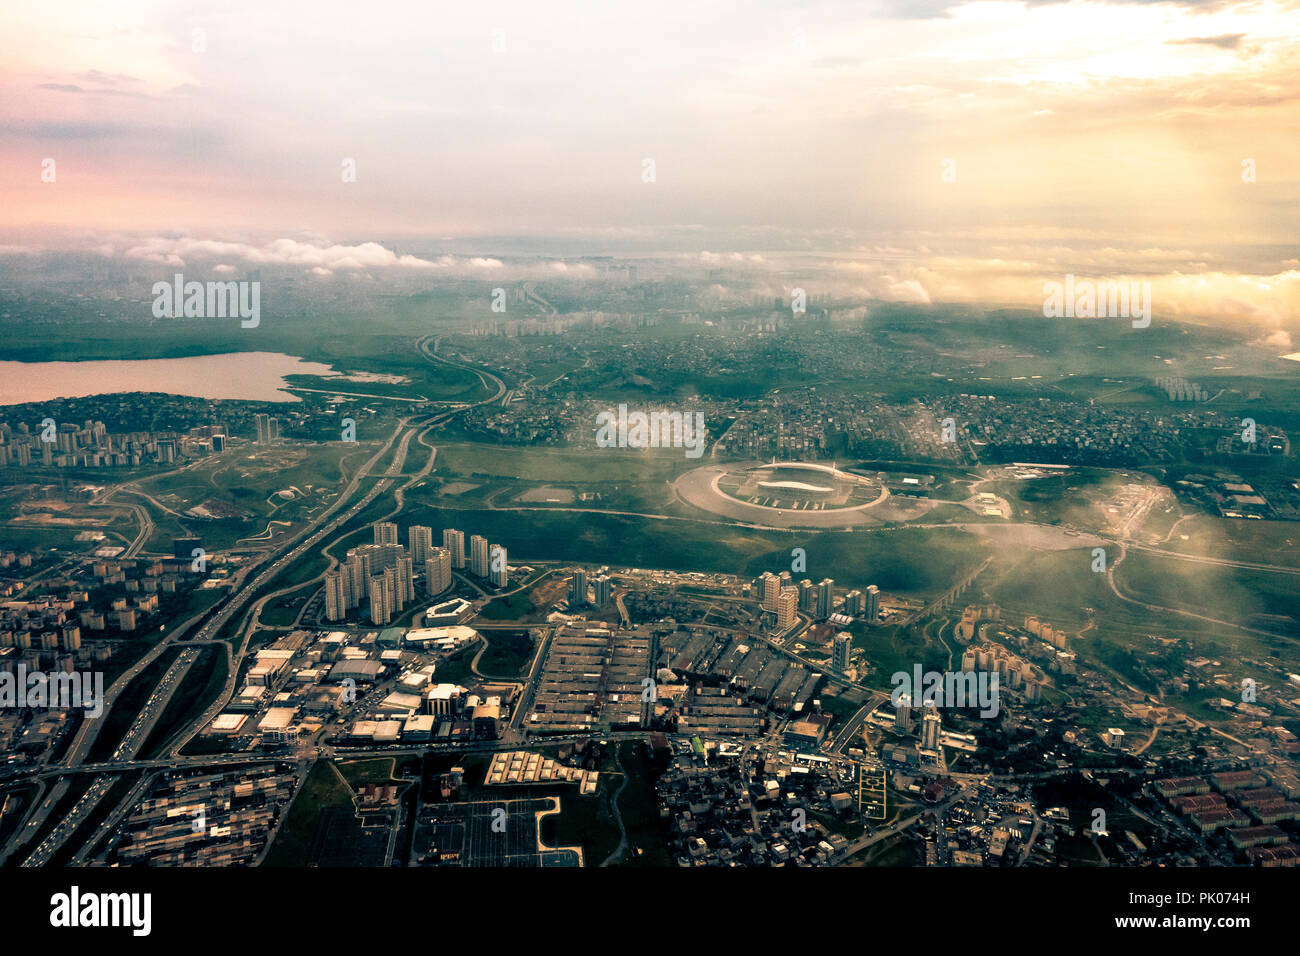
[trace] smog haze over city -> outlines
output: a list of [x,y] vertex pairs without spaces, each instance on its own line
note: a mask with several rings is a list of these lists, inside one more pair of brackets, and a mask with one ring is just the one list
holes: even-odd
[[[386,895],[399,915],[442,887],[541,894],[535,905],[771,892],[777,874],[737,887],[733,871],[833,867],[819,885],[932,920],[930,893],[1070,908],[1083,931],[1108,938],[1148,927],[1237,935],[1281,920],[1300,857],[1300,427],[1300,8],[1298,0],[753,0],[454,4],[12,0],[0,16],[0,678],[0,867],[53,938],[188,938],[191,897],[267,891],[310,908],[337,887]],[[562,868],[541,889],[522,868]]]

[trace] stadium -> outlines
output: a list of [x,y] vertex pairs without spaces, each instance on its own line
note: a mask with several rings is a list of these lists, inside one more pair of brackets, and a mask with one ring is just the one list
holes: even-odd
[[745,522],[778,527],[845,528],[878,524],[883,520],[867,512],[888,499],[888,491],[877,477],[842,470],[833,463],[803,462],[751,462],[706,466],[681,475],[672,486],[680,500],[705,511]]

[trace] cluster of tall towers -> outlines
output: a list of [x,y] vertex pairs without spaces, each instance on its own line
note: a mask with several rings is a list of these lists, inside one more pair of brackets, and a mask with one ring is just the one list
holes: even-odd
[[604,607],[612,600],[612,579],[607,575],[600,575],[590,581],[592,597],[588,600],[588,591],[589,581],[587,572],[580,568],[575,570],[571,578],[570,587],[569,603],[572,608],[580,607],[590,603],[597,607]]
[[443,534],[443,550],[449,554],[451,569],[464,570],[468,566],[471,574],[489,580],[495,587],[504,588],[508,583],[507,551],[503,546],[490,544],[486,538],[480,535],[470,536],[468,554],[464,533],[456,529],[444,529]]
[[[325,618],[331,621],[339,620],[365,600],[369,602],[369,620],[374,625],[386,625],[415,598],[414,569],[422,567],[425,577],[425,593],[431,598],[451,588],[453,570],[463,570],[467,565],[464,533],[453,528],[443,530],[442,547],[433,546],[433,528],[415,525],[409,527],[407,546],[400,545],[398,525],[392,522],[378,522],[373,527],[373,543],[350,549],[344,562],[325,574]],[[470,571],[501,589],[508,585],[508,567],[505,547],[489,544],[486,539],[476,535],[470,539]]]
[[260,413],[254,416],[256,429],[256,444],[261,445],[271,444],[281,439],[280,425],[277,418]]
[[[810,579],[803,579],[796,587],[789,571],[778,575],[765,571],[758,581],[763,610],[776,613],[778,630],[794,625],[799,610],[821,620],[829,619],[834,611],[834,581],[827,577],[815,586]],[[866,594],[856,590],[848,592],[844,598],[843,613],[852,616],[863,616],[870,622],[878,617],[880,609],[879,589],[873,585],[868,587]]]
[[[927,751],[938,751],[940,746],[942,730],[942,719],[938,709],[932,701],[926,701],[921,708],[920,749]],[[916,706],[910,694],[902,694],[896,708],[896,726],[909,734],[915,730]]]

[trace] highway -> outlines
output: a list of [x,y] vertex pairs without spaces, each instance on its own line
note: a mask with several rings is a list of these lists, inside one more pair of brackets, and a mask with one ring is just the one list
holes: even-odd
[[[216,635],[249,604],[250,599],[293,563],[364,510],[402,476],[411,440],[417,436],[430,453],[426,466],[396,489],[394,515],[402,511],[404,490],[428,476],[434,464],[437,448],[424,439],[428,431],[464,410],[499,401],[508,393],[504,381],[494,374],[436,354],[437,340],[431,335],[416,342],[416,349],[429,361],[472,371],[491,394],[482,400],[447,409],[409,428],[410,418],[402,418],[381,448],[354,474],[333,502],[309,524],[284,539],[260,561],[241,570],[236,576],[231,598],[206,620],[194,637],[185,638],[191,628],[211,612],[206,610],[182,622],[122,674],[105,693],[102,718],[84,721],[63,761],[20,775],[23,780],[62,776],[74,771],[109,773],[119,770],[234,765],[260,761],[245,755],[179,757],[179,751],[224,709],[235,691],[241,662],[248,651],[248,641],[236,641],[238,652]],[[169,756],[160,761],[145,761],[134,759],[179,683],[197,657],[198,650],[188,646],[151,694],[150,700],[132,722],[110,762],[87,763],[88,755],[114,703],[131,682],[160,656],[183,639],[191,643],[222,643],[229,654],[228,680],[220,696],[175,737]],[[106,776],[93,782],[71,811],[24,862],[27,866],[45,864],[112,787],[113,777]],[[62,778],[28,814],[26,820],[3,850],[5,855],[42,824],[69,784]],[[136,557],[155,530],[147,508],[135,503],[124,506],[135,512],[140,528],[121,556]],[[116,494],[137,494],[167,513],[175,513],[127,482],[101,493],[92,503],[108,506]],[[381,477],[371,472],[396,443],[398,449]],[[261,609],[272,593],[256,601],[248,625],[255,628]],[[363,496],[348,505],[365,478],[379,477]],[[126,808],[125,802],[109,819],[118,819]],[[183,471],[194,466],[192,462],[176,470]],[[89,848],[80,847],[79,857]]]
[[[464,411],[499,400],[506,392],[505,382],[491,373],[436,355],[436,341],[432,335],[416,342],[417,350],[428,360],[475,371],[485,388],[494,388],[493,394],[479,401],[441,412],[408,428],[409,417],[402,419],[383,447],[358,470],[338,497],[315,521],[318,526],[314,531],[306,528],[295,540],[301,541],[263,569],[252,583],[240,589],[240,598],[229,603],[194,637],[195,641],[213,638],[227,622],[247,604],[250,597],[272,581],[282,571],[362,511],[403,474],[412,439],[419,435],[420,443],[431,451],[428,459],[420,471],[406,480],[394,491],[395,507],[385,518],[393,517],[402,510],[405,490],[427,477],[434,465],[437,449],[423,439],[427,432]],[[250,641],[235,639],[238,653],[232,652],[226,685],[215,701],[178,736],[172,750],[174,756],[225,708],[235,692],[240,666],[249,649]],[[363,497],[343,511],[339,510],[356,491],[360,483],[395,443],[398,448],[384,474]],[[262,609],[273,594],[266,594],[256,602],[245,627],[250,631],[256,626]],[[430,340],[435,342],[434,349],[429,348]]]
[[[131,724],[113,756],[115,761],[131,761],[145,742],[172,697],[198,656],[198,649],[186,648],[181,652],[152,692],[147,702]],[[44,866],[68,837],[72,835],[108,792],[114,783],[114,778],[102,776],[93,781],[68,814],[27,858],[21,866]]]
[[889,700],[889,696],[880,691],[871,691],[872,696],[844,725],[837,733],[827,752],[841,756],[845,749],[853,740],[872,712],[883,703]]

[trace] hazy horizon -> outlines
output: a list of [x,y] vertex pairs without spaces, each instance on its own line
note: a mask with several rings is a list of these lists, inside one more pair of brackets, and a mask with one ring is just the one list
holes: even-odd
[[[357,8],[333,1],[294,9],[242,3],[176,9],[157,2],[50,7],[25,0],[0,10],[0,27],[24,41],[0,72],[6,202],[0,205],[0,277],[21,267],[20,258],[51,249],[157,265],[236,271],[262,264],[292,265],[317,276],[395,269],[462,275],[507,274],[493,237],[518,237],[555,263],[574,245],[611,254],[676,254],[705,263],[773,268],[773,258],[822,255],[841,288],[892,301],[1026,305],[1041,301],[1043,283],[1073,274],[1150,280],[1163,315],[1288,332],[1300,319],[1299,178],[1291,154],[1300,117],[1300,3],[1077,2],[665,4],[648,11],[575,3],[500,3],[437,11],[399,3]],[[449,241],[455,251],[426,258],[408,247]]]

